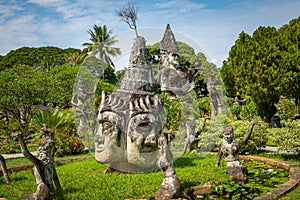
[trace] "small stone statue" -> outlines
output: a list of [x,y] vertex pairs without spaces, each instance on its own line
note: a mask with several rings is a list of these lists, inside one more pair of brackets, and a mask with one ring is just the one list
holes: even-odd
[[157,164],[162,171],[164,178],[163,182],[158,191],[156,191],[155,195],[155,199],[162,200],[181,198],[183,195],[183,193],[179,179],[174,169],[173,162],[173,155],[170,149],[170,144],[171,140],[175,137],[173,133],[169,131],[170,132],[164,133],[160,136],[160,137],[158,141],[159,148],[160,150],[161,156],[158,161]]
[[5,180],[7,184],[10,184],[10,180],[8,174],[6,163],[4,158],[1,154],[0,157],[0,162],[3,175]]
[[211,109],[211,117],[215,117],[216,116],[220,113],[221,113],[221,104],[218,92],[215,87],[215,82],[213,77],[211,76],[209,76],[207,82],[207,88],[209,93]]
[[196,149],[198,148],[198,144],[200,140],[198,137],[201,133],[203,130],[205,126],[206,118],[204,118],[204,120],[200,129],[196,133],[195,130],[195,124],[193,122],[189,121],[186,123],[187,135],[187,137],[185,141],[184,149],[183,150],[183,154],[185,154],[188,149],[190,153],[191,152]]
[[254,125],[255,125],[259,124],[256,122],[252,122],[251,124],[248,132],[241,141],[237,142],[235,140],[233,127],[230,125],[225,126],[223,129],[223,142],[219,149],[218,156],[216,163],[217,168],[218,167],[222,156],[223,156],[227,164],[227,168],[229,176],[234,180],[237,181],[244,181],[248,180],[242,169],[242,166],[240,161],[239,160],[239,147],[249,139],[251,135]]
[[42,136],[44,140],[39,143],[37,147],[38,154],[38,158],[31,154],[28,149],[24,140],[21,132],[15,132],[11,135],[18,137],[21,148],[23,153],[25,157],[31,161],[34,165],[33,169],[33,173],[36,179],[37,187],[36,192],[32,195],[26,197],[22,197],[21,200],[26,200],[37,199],[41,200],[50,199],[50,196],[54,189],[52,182],[53,181],[56,187],[56,189],[61,190],[60,180],[59,182],[58,176],[54,167],[54,155],[55,151],[54,138],[54,134],[51,129],[47,129],[45,123],[41,130]]

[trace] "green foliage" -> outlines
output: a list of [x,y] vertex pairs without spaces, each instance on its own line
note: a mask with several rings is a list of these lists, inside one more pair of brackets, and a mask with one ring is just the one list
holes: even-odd
[[84,152],[84,146],[78,135],[75,131],[74,116],[71,110],[61,110],[57,109],[53,111],[37,111],[32,121],[32,125],[39,129],[45,124],[54,132],[55,139],[56,153],[57,156],[61,156],[79,154]]
[[62,49],[57,47],[47,46],[49,47],[37,47],[39,48],[31,47],[24,47],[14,50],[10,51],[7,55],[0,57],[0,71],[5,70],[3,69],[11,68],[16,65],[21,65],[19,64],[31,66],[46,72],[50,71],[53,67],[67,63],[68,63],[68,58],[74,53],[78,53],[82,52],[78,49],[70,48],[66,49]]
[[199,110],[201,115],[203,116],[206,115],[210,116],[211,111],[210,102],[210,98],[208,97],[203,97],[199,99],[198,103],[200,110]]
[[224,63],[221,72],[226,87],[227,95],[234,97],[239,93],[240,97],[250,96],[257,106],[258,115],[266,122],[270,122],[272,117],[276,113],[276,109],[275,105],[279,100],[280,95],[285,95],[289,97],[294,97],[299,99],[299,86],[300,66],[299,45],[298,47],[300,28],[298,24],[300,18],[293,20],[287,25],[278,30],[273,27],[258,27],[251,36],[244,32],[240,33],[239,37],[230,51],[228,60]]
[[[266,144],[268,140],[268,136],[267,132],[268,124],[264,123],[260,123],[260,125],[255,125],[252,132],[251,136],[247,142],[240,146],[240,151],[241,153],[246,152],[255,153],[256,151],[257,153],[260,148],[265,147]],[[247,133],[249,129],[250,125],[250,123],[251,122],[238,120],[239,121],[232,121],[230,124],[233,126],[235,139],[237,141],[241,141]]]
[[29,66],[25,65],[16,65],[13,67],[7,69],[0,74],[0,94],[1,92],[0,101],[0,110],[6,112],[13,117],[18,121],[23,124],[27,124],[30,120],[32,116],[34,108],[34,105],[43,104],[46,97],[48,93],[47,86],[48,82],[48,78],[45,73],[39,70]]
[[284,120],[293,119],[294,119],[296,111],[296,105],[294,101],[290,99],[286,98],[280,98],[279,102],[276,104],[278,112],[279,117]]
[[49,81],[49,88],[48,86],[49,93],[47,96],[47,102],[54,107],[67,108],[71,107],[71,101],[74,84],[79,70],[79,66],[73,67],[72,67],[68,65],[60,65],[62,66],[53,67],[55,68],[51,69],[49,73],[48,73],[51,78]]
[[239,105],[234,105],[230,107],[231,109],[230,108],[231,113],[238,117],[239,119],[239,116],[242,110],[242,107]]
[[281,122],[282,126],[282,128],[270,128],[269,131],[269,136],[272,141],[276,144],[280,150],[296,151],[299,155],[300,149],[300,124],[299,120],[297,121],[283,121]]
[[257,117],[256,105],[253,101],[249,100],[247,100],[247,101],[240,113],[242,119],[245,119],[249,121],[254,119],[255,117],[256,115]]
[[159,95],[162,97],[162,98],[164,102],[165,120],[164,118],[165,124],[165,128],[168,130],[177,130],[180,124],[181,120],[181,113],[182,107],[178,99],[179,98],[171,98],[166,94],[163,93]]

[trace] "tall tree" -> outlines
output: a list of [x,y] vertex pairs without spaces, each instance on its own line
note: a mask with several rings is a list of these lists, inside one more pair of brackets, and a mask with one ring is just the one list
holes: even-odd
[[[286,33],[284,35],[274,27],[258,27],[253,34],[252,37],[244,32],[241,33],[230,51],[228,60],[224,62],[221,72],[228,94],[232,97],[239,94],[242,98],[249,97],[256,103],[258,113],[263,120],[270,122],[272,117],[276,113],[276,109],[275,105],[279,100],[280,95],[295,96],[299,91],[299,45],[292,45],[296,42],[291,42],[291,38],[295,39],[295,35],[289,38]],[[294,31],[298,32],[298,37],[300,29],[298,25]]]
[[108,30],[105,24],[102,28],[101,26],[93,25],[93,30],[89,29],[88,32],[90,35],[90,41],[92,42],[86,42],[81,45],[86,46],[86,48],[82,51],[85,52],[91,52],[93,56],[98,55],[100,59],[106,62],[109,66],[114,68],[115,67],[110,57],[110,56],[114,56],[122,54],[120,48],[113,47],[112,45],[119,41],[115,39],[117,35],[112,35],[112,30]]

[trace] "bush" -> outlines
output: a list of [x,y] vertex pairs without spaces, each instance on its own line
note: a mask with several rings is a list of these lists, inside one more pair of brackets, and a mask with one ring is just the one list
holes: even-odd
[[295,115],[296,107],[296,105],[294,101],[287,98],[280,98],[279,102],[278,102],[276,107],[277,107],[278,114],[281,119],[286,120],[290,119],[294,119]]
[[256,105],[253,101],[249,100],[248,100],[245,105],[243,109],[241,110],[240,114],[242,119],[251,120],[253,120],[257,114]]
[[[251,136],[247,142],[240,146],[240,151],[241,153],[246,152],[255,153],[261,148],[265,147],[266,144],[268,140],[268,131],[267,133],[268,124],[266,123],[262,123],[259,125],[255,125],[252,132]],[[237,141],[241,141],[247,133],[248,133],[251,122],[249,121],[234,121],[230,123],[233,127],[234,128],[234,132],[235,140]]]
[[85,147],[80,139],[78,135],[70,133],[62,132],[56,132],[55,135],[56,156],[58,156],[62,157],[67,155],[71,155],[80,154],[85,152]]
[[269,131],[270,140],[272,140],[278,146],[279,150],[291,150],[296,151],[299,155],[300,151],[300,122],[298,121],[282,121],[282,128],[270,128]]

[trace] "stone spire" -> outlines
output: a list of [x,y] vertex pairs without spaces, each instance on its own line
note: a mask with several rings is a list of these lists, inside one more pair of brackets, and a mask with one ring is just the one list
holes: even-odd
[[160,43],[160,47],[161,51],[163,50],[169,52],[167,53],[179,54],[179,49],[177,44],[173,33],[171,29],[169,24],[167,24],[163,37]]
[[150,63],[147,62],[147,52],[145,38],[141,36],[137,36],[134,41],[132,48],[131,47],[131,52],[129,60],[128,68],[125,73],[123,79],[121,83],[121,88],[117,91],[121,92],[132,93],[146,93],[150,91],[150,87],[153,83],[154,82],[152,74],[152,69]]

